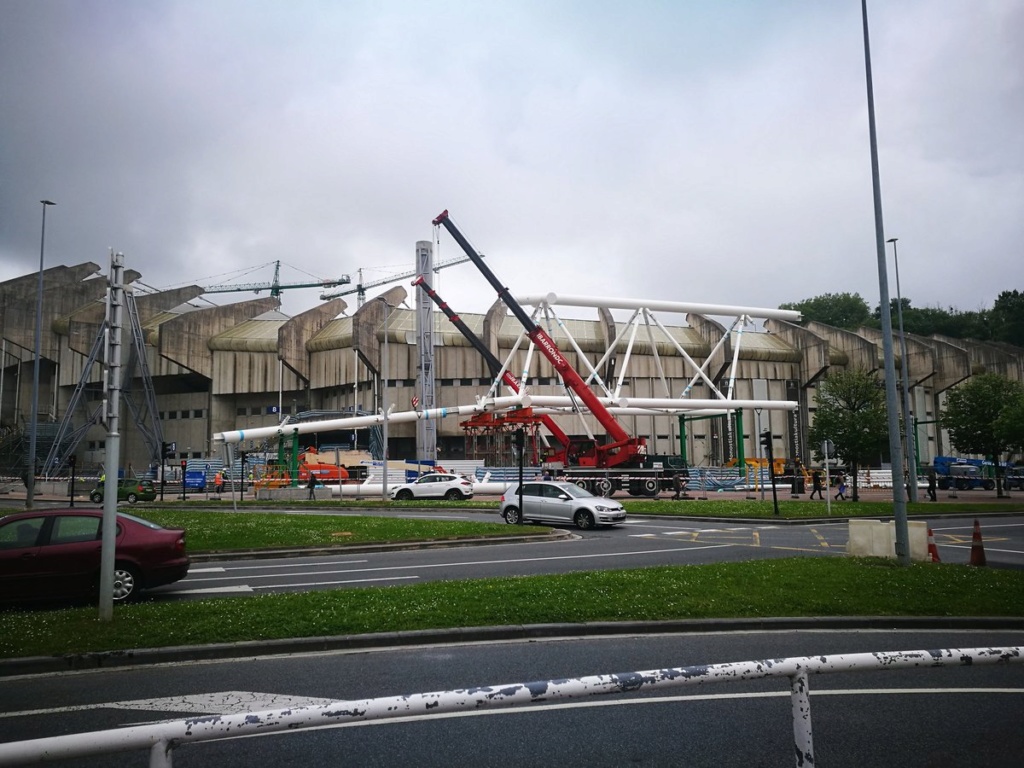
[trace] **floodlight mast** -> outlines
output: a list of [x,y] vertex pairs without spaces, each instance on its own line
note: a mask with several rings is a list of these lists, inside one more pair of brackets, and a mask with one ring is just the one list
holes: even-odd
[[433,220],[433,226],[444,226],[474,264],[497,292],[501,299],[526,330],[527,336],[541,351],[550,362],[567,387],[578,396],[607,432],[612,442],[597,446],[597,466],[612,467],[634,463],[639,456],[646,455],[646,439],[630,436],[587,385],[583,379],[568,362],[555,343],[542,328],[535,323],[484,262],[480,255],[462,234],[445,210]]

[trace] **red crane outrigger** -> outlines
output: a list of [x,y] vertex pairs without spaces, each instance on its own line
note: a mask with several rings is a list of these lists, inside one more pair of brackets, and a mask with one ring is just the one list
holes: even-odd
[[606,431],[611,441],[604,444],[590,444],[592,449],[583,454],[574,455],[572,450],[567,451],[566,464],[604,468],[627,467],[641,463],[647,452],[645,439],[630,436],[589,387],[578,373],[568,362],[553,340],[530,317],[495,276],[477,252],[454,224],[445,210],[433,220],[434,226],[444,226],[474,264],[495,289],[501,299],[526,330],[527,336],[541,351],[550,362],[564,383],[584,404]]

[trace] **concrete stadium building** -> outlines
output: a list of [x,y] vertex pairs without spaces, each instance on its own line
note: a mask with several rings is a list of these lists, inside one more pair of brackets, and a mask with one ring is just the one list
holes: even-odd
[[[121,465],[140,473],[154,462],[153,450],[141,433],[158,421],[163,440],[176,444],[171,461],[214,457],[213,433],[277,425],[283,418],[378,412],[384,395],[397,410],[465,405],[486,394],[495,379],[481,355],[440,311],[403,308],[402,303],[431,302],[399,285],[353,309],[338,297],[291,318],[281,313],[279,298],[268,297],[218,306],[208,304],[199,285],[151,294],[132,287],[141,275],[126,269],[124,281],[137,313],[140,356],[124,389],[152,392],[152,407],[121,412]],[[796,400],[796,412],[767,410],[742,414],[742,436],[725,416],[681,423],[673,414],[620,416],[628,433],[646,437],[650,454],[683,454],[690,465],[721,466],[738,455],[757,456],[759,429],[771,430],[777,456],[814,461],[806,432],[814,417],[816,388],[833,370],[883,371],[881,332],[866,327],[853,332],[818,324],[767,320],[739,336],[712,317],[692,313],[625,340],[622,321],[603,308],[590,319],[559,319],[578,344],[562,351],[580,374],[587,370],[580,356],[603,361],[596,374],[618,383],[627,398],[676,397],[686,389],[693,398],[710,398],[708,383],[694,376],[693,363],[702,367],[710,381],[736,399]],[[79,433],[74,451],[79,474],[104,467],[106,429],[98,418],[104,398],[104,368],[96,353],[106,317],[107,280],[96,263],[47,268],[43,274],[37,457],[46,457],[61,422],[71,422]],[[907,361],[896,360],[908,368],[920,463],[952,451],[937,421],[946,391],[971,376],[987,370],[1024,382],[1024,350],[1004,345],[907,334]],[[0,283],[0,455],[6,458],[0,472],[16,475],[26,463],[24,436],[30,425],[38,272]],[[392,425],[389,434],[389,457],[460,460],[475,452],[473,439],[454,418],[432,421],[425,444],[422,422]],[[486,313],[459,316],[502,361],[520,341],[522,327],[499,301]],[[565,394],[548,360],[534,353],[524,371],[531,394]],[[568,434],[602,433],[595,418],[557,417]],[[304,444],[350,442],[351,434],[333,434],[304,440]],[[355,435],[360,448],[375,449],[371,429]],[[429,358],[433,385],[425,388],[421,374]],[[416,318],[428,316],[432,326],[425,337]],[[434,354],[425,358],[419,340],[428,338]],[[127,350],[132,332],[126,323],[122,343]],[[629,370],[619,367],[629,345]]]

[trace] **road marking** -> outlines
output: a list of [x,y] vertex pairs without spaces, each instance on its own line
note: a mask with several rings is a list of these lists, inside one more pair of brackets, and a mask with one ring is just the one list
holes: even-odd
[[209,594],[232,593],[251,593],[255,590],[246,585],[239,585],[231,586],[188,589],[174,590],[174,594],[178,595],[187,594]]
[[[706,549],[723,548],[736,545],[730,544],[716,544],[693,547],[671,548],[625,552],[557,556],[476,561],[377,567],[357,569],[344,569],[322,572],[323,575],[329,575],[351,573],[396,571],[464,567],[472,566],[574,560],[603,559],[609,558],[632,557],[643,555],[657,555],[675,552],[688,552]],[[276,574],[259,575],[261,574],[245,576],[227,576],[220,578],[187,580],[179,583],[184,584],[193,582],[270,578],[276,577]]]
[[191,714],[233,714],[282,708],[311,706],[331,703],[333,699],[241,691],[225,691],[205,694],[112,702],[0,713],[0,718],[8,718],[54,714],[101,709],[111,709],[172,712]]

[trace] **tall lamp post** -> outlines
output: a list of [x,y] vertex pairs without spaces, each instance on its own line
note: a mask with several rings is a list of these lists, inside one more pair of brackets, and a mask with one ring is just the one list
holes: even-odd
[[917,460],[914,436],[915,429],[909,392],[909,376],[906,340],[904,331],[898,262],[897,241],[896,237],[886,240],[893,245],[895,274],[897,295],[897,310],[901,360],[901,376],[904,422],[908,483],[908,500],[912,502],[918,502],[917,473]]
[[32,509],[34,505],[39,394],[43,285],[46,209],[56,203],[45,199],[40,201],[42,205],[42,222],[40,248],[40,258],[38,278],[36,317],[34,341],[34,355],[33,382],[31,394],[31,415],[29,438],[28,463],[26,474],[26,509]]
[[382,429],[382,502],[387,503],[388,498],[388,417],[387,394],[388,366],[388,330],[390,311],[393,307],[385,298],[379,298],[384,307],[383,334],[384,334],[383,355],[380,368],[381,378],[381,393],[383,420]]

